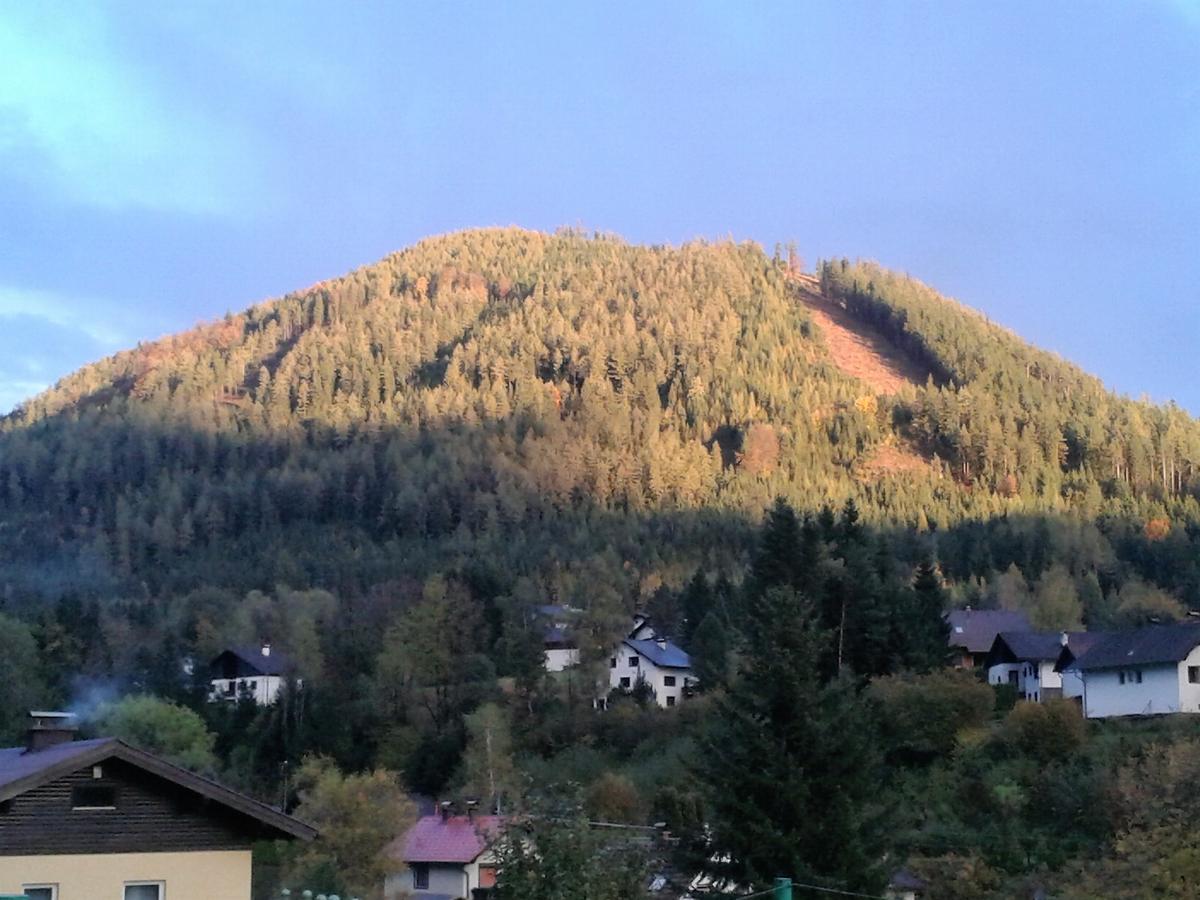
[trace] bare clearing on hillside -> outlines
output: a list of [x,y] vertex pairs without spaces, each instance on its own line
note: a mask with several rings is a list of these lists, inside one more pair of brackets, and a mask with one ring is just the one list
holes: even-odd
[[898,393],[905,385],[923,385],[930,373],[918,366],[876,330],[856,320],[839,304],[821,295],[818,281],[809,275],[796,279],[797,296],[805,305],[819,328],[832,361],[840,371],[865,383],[877,393],[888,395]]

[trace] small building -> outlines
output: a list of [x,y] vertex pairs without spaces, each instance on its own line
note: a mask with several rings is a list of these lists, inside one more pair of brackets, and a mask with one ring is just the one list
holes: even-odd
[[1077,671],[1082,681],[1082,705],[1086,718],[1100,718],[1200,712],[1200,623],[1188,621],[1171,625],[1154,625],[1134,630],[1110,633],[1068,665],[1064,672]]
[[68,714],[35,712],[25,745],[0,751],[0,895],[23,895],[31,900],[70,900],[89,897],[111,900],[251,900],[251,848],[257,841],[283,839],[312,840],[314,829],[279,811],[112,738],[77,741]]
[[985,662],[988,682],[993,685],[1012,685],[1022,699],[1038,702],[1063,696],[1062,676],[1056,665],[1062,652],[1067,646],[1087,637],[1085,633],[1053,632],[1002,632],[996,636]]
[[610,658],[610,689],[632,691],[640,681],[648,686],[657,704],[662,707],[673,707],[687,695],[695,679],[689,654],[663,636],[651,639],[624,639]]
[[977,610],[968,607],[949,612],[946,617],[949,630],[948,643],[951,653],[951,665],[956,668],[977,668],[983,666],[997,634],[1004,632],[1027,632],[1033,630],[1026,614],[1020,611],[1000,610]]
[[260,705],[268,705],[274,702],[289,675],[293,675],[295,670],[291,660],[284,654],[274,650],[269,642],[264,642],[257,648],[240,647],[227,649],[212,660],[209,670],[211,688],[209,700],[235,701],[246,695]]
[[449,900],[483,897],[496,883],[496,859],[491,848],[505,825],[503,817],[486,815],[453,815],[445,803],[440,813],[421,817],[406,834],[392,845],[390,852],[405,864],[407,870],[387,877],[384,898],[411,897],[416,900]]
[[558,672],[578,664],[580,657],[578,646],[574,634],[576,623],[581,611],[571,607],[559,605],[545,605],[537,608],[537,614],[542,626],[544,653],[546,671]]

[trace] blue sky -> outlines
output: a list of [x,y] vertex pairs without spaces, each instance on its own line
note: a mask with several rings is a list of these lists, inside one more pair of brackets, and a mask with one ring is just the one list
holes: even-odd
[[0,408],[7,408],[90,359],[365,264],[426,235],[475,225],[512,224],[547,229],[566,224],[617,232],[634,241],[677,242],[698,236],[797,241],[804,256],[865,256],[904,269],[1095,373],[1121,392],[1174,400],[1200,414],[1200,302],[1200,0],[1149,2],[798,2],[408,3],[55,3],[0,0]]

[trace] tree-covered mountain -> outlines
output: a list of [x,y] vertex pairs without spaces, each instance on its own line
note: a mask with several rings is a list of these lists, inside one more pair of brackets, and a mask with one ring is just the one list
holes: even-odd
[[[695,865],[726,858],[738,883],[765,881],[780,867],[838,889],[881,891],[885,865],[905,859],[958,890],[968,871],[984,897],[1011,896],[1026,872],[1132,878],[1140,856],[1126,853],[1131,748],[1176,735],[1170,723],[1145,737],[1085,728],[1073,713],[1008,710],[986,684],[942,672],[948,604],[1025,608],[1037,626],[1101,628],[1179,616],[1200,603],[1200,424],[1176,408],[1133,401],[907,276],[867,263],[831,259],[804,273],[795,252],[727,242],[639,248],[610,236],[480,230],[434,238],[345,276],[113,356],[74,373],[0,422],[0,741],[16,738],[24,709],[69,704],[84,711],[100,694],[157,694],[193,708],[153,714],[201,720],[205,763],[239,786],[272,800],[289,790],[288,765],[317,753],[357,776],[424,792],[531,804],[551,784],[582,784],[588,815],[610,822],[670,822]],[[701,695],[670,711],[620,695],[603,714],[591,707],[613,643],[640,607],[694,655]],[[265,638],[283,649],[297,674],[273,705],[208,703],[204,661],[221,649]],[[538,606],[571,605],[584,664],[552,676],[544,672]],[[288,798],[312,810],[311,785]]]
[[[662,584],[679,586],[699,566],[738,575],[753,525],[776,495],[805,511],[853,499],[867,522],[896,530],[901,553],[914,559],[932,548],[948,580],[966,590],[1015,563],[1030,582],[1059,562],[1079,581],[1092,574],[1109,593],[1135,574],[1200,607],[1193,539],[1200,514],[1200,425],[1180,410],[1115,397],[1095,379],[904,275],[840,259],[819,265],[819,283],[800,273],[794,256],[734,242],[640,247],[609,236],[477,230],[430,239],[370,266],[178,335],[139,345],[74,373],[0,422],[0,542],[9,602],[61,592],[164,595],[208,585],[240,590],[284,584],[359,593],[389,581],[472,567],[507,587],[524,577],[537,593],[584,604],[600,584],[630,607]],[[801,295],[816,292],[886,339],[929,378],[883,396],[837,368]]]

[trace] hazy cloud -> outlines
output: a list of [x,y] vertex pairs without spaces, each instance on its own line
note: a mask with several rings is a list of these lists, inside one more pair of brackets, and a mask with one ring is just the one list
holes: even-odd
[[0,19],[0,163],[29,180],[54,187],[69,200],[111,208],[134,206],[208,213],[224,212],[245,184],[238,184],[247,154],[243,141],[224,124],[212,120],[179,95],[167,96],[153,73],[121,49],[100,6],[40,3],[7,5]]

